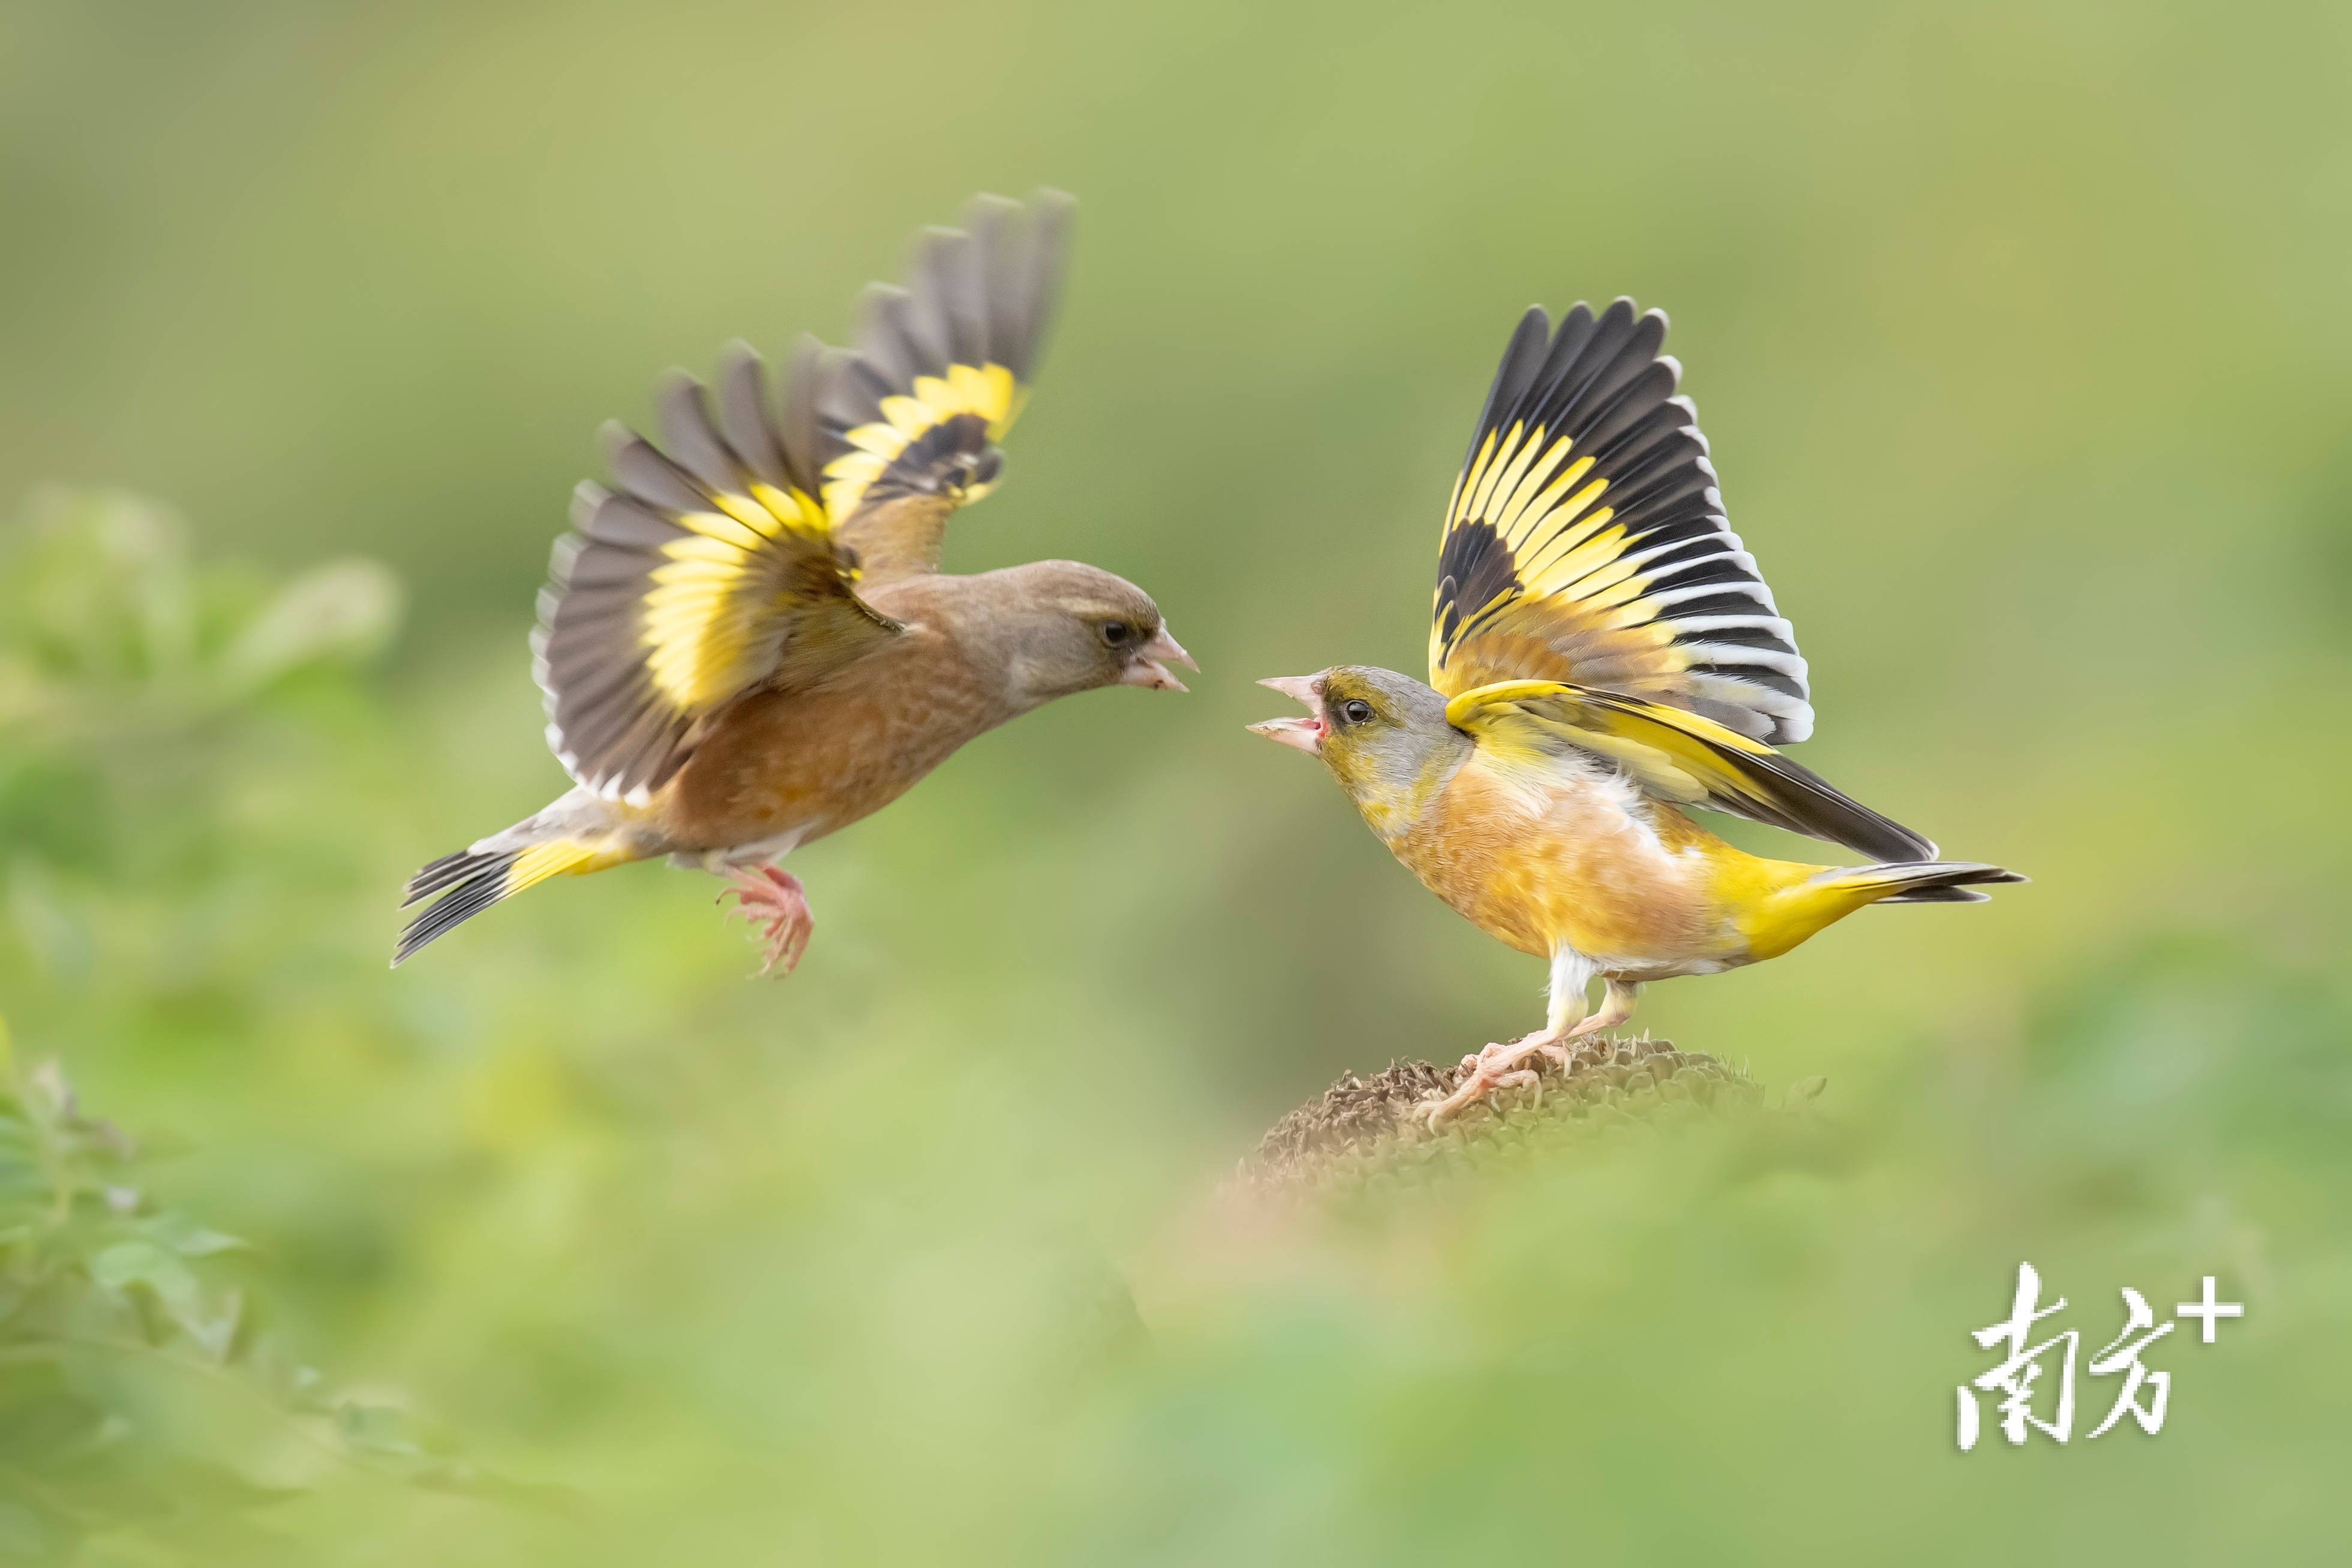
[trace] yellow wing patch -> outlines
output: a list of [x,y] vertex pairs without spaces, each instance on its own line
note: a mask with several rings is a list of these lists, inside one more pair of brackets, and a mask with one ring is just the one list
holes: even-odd
[[[1591,472],[1596,461],[1590,455],[1568,461],[1574,444],[1568,438],[1550,438],[1548,426],[1512,424],[1497,453],[1496,434],[1488,432],[1471,467],[1457,480],[1445,521],[1446,532],[1469,521],[1489,521],[1509,543],[1523,545],[1534,526],[1549,518],[1562,521],[1575,518],[1609,487],[1606,478],[1596,479],[1571,496],[1567,493]],[[1605,522],[1611,513],[1604,508],[1594,522]]]
[[877,646],[898,629],[854,594],[850,567],[836,552],[813,475],[767,415],[764,371],[748,349],[730,350],[721,378],[717,418],[700,384],[677,375],[657,395],[667,452],[616,426],[606,432],[615,489],[584,484],[574,498],[574,535],[560,543],[542,611],[537,674],[547,697],[551,744],[578,781],[606,795],[639,801],[665,784],[690,754],[704,721],[749,690],[803,685]]
[[872,582],[937,570],[948,515],[993,489],[1003,461],[998,446],[1020,413],[1058,289],[1066,239],[1068,199],[1045,191],[1024,205],[985,197],[974,205],[967,230],[930,230],[917,248],[905,287],[869,289],[857,348],[811,362],[796,397],[814,410],[812,451],[836,542]]
[[[984,365],[950,364],[945,374],[915,376],[908,393],[883,397],[877,407],[881,418],[849,428],[839,437],[852,448],[824,465],[824,500],[825,510],[834,518],[847,518],[856,511],[870,487],[921,437],[958,416],[971,415],[983,421],[987,440],[1000,440],[1017,416],[1024,395],[1008,366],[992,362]],[[966,503],[984,496],[992,487],[992,480],[961,486],[961,498]]]
[[1673,395],[1678,367],[1660,353],[1664,318],[1620,300],[1600,317],[1579,305],[1554,331],[1541,310],[1530,311],[1512,338],[1444,514],[1429,649],[1432,685],[1451,695],[1513,678],[1544,678],[1615,690],[1699,713],[1759,740],[1802,739],[1811,724],[1803,663],[1750,558],[1721,517],[1713,470],[1688,401]]
[[648,674],[656,689],[682,709],[699,710],[721,701],[747,684],[747,666],[775,604],[764,601],[758,579],[769,574],[771,548],[790,540],[812,550],[826,548],[827,532],[822,510],[805,495],[757,484],[749,497],[720,493],[711,498],[719,510],[680,513],[674,520],[684,531],[659,548],[664,561],[650,571],[643,602],[641,635]]

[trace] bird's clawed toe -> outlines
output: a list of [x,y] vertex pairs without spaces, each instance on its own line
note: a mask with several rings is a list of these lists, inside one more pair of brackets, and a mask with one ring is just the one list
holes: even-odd
[[722,902],[730,893],[739,900],[727,918],[741,915],[761,929],[765,938],[761,976],[789,974],[796,967],[814,931],[814,920],[800,879],[778,867],[768,865],[735,869],[729,887],[719,895]]
[[1499,1088],[1531,1088],[1540,1096],[1540,1073],[1521,1065],[1531,1056],[1566,1050],[1549,1031],[1540,1031],[1516,1041],[1491,1044],[1479,1052],[1464,1058],[1461,1065],[1468,1073],[1450,1095],[1432,1095],[1414,1109],[1414,1114],[1425,1117],[1431,1130],[1468,1105],[1483,1101]]
[[1496,1081],[1496,1089],[1526,1089],[1533,1090],[1537,1103],[1539,1107],[1542,1099],[1541,1074],[1533,1068],[1519,1068],[1502,1075]]

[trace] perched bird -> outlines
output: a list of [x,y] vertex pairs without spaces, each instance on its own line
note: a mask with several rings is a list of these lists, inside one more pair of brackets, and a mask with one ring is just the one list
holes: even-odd
[[[1538,1052],[1565,1062],[1580,1038],[1623,1023],[1643,982],[1720,971],[1777,956],[1870,902],[1976,902],[1974,886],[2025,879],[1990,864],[1938,861],[1934,843],[1851,799],[1773,748],[1811,733],[1808,670],[1752,557],[1729,528],[1692,403],[1675,394],[1680,366],[1662,351],[1666,318],[1622,298],[1598,315],[1580,303],[1553,328],[1540,307],[1524,316],[1506,350],[1444,513],[1426,683],[1387,669],[1348,666],[1262,682],[1305,703],[1311,716],[1267,721],[1252,731],[1321,758],[1376,835],[1428,888],[1492,936],[1549,963],[1549,1005],[1542,1030],[1476,1052],[1458,1092],[1427,1106],[1433,1122],[1503,1085],[1538,1082],[1526,1062]],[[1694,805],[1740,816],[1848,847],[1875,864],[1841,868],[1761,858],[1727,843],[1685,815]],[[1588,988],[1597,976],[1606,986],[1601,1007],[1588,1012]]]
[[614,424],[604,435],[614,489],[582,484],[541,596],[534,651],[551,744],[576,786],[530,818],[421,868],[406,886],[404,907],[431,900],[401,933],[394,965],[466,919],[540,880],[662,856],[719,874],[765,936],[763,973],[795,966],[814,928],[803,886],[778,860],[889,804],[971,738],[1055,698],[1116,684],[1182,691],[1169,662],[1196,668],[1142,589],[1094,565],[1054,560],[964,576],[938,570],[948,519],[997,482],[1001,438],[1019,411],[1059,284],[1069,198],[1044,192],[1026,206],[982,197],[966,231],[930,230],[919,244],[908,287],[868,289],[862,338],[854,353],[804,342],[783,376],[782,417],[772,412],[763,363],[740,342],[723,353],[714,411],[704,386],[676,372],[658,389],[664,450]]

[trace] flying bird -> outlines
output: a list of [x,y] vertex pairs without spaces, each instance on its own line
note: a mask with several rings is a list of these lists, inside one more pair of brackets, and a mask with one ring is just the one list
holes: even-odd
[[[1666,318],[1622,298],[1598,315],[1580,302],[1554,326],[1539,306],[1521,319],[1502,358],[1444,517],[1427,680],[1361,665],[1261,682],[1301,701],[1310,715],[1253,724],[1253,731],[1320,758],[1374,833],[1424,885],[1493,937],[1549,963],[1549,1008],[1542,1029],[1466,1057],[1460,1088],[1424,1107],[1433,1123],[1506,1085],[1537,1085],[1531,1057],[1570,1059],[1580,1038],[1624,1023],[1644,982],[1727,970],[1781,954],[1865,904],[1981,901],[1978,886],[2026,879],[1991,864],[1942,861],[1929,839],[1858,803],[1775,749],[1812,732],[1808,669],[1752,556],[1730,530],[1693,404],[1675,393],[1681,367],[1662,351]],[[1728,844],[1686,815],[1693,806],[1747,817],[1848,848],[1873,863],[1841,868],[1759,858]],[[1605,988],[1597,1011],[1587,995],[1596,977]]]
[[779,412],[761,357],[740,342],[723,351],[713,391],[674,371],[656,392],[661,446],[614,424],[603,433],[612,486],[583,483],[573,496],[571,533],[557,542],[532,646],[550,742],[575,786],[526,820],[422,868],[406,886],[404,907],[425,903],[398,938],[395,965],[472,915],[541,880],[663,856],[719,875],[764,937],[762,973],[796,966],[814,925],[802,882],[778,864],[787,854],[887,806],[971,738],[1054,699],[1108,685],[1184,690],[1169,664],[1197,668],[1145,592],[1105,569],[1053,560],[963,576],[939,570],[948,521],[998,482],[1002,438],[1022,406],[1063,270],[1070,199],[1048,191],[1024,205],[982,197],[964,229],[926,232],[904,288],[871,287],[854,352],[803,342],[783,374]]

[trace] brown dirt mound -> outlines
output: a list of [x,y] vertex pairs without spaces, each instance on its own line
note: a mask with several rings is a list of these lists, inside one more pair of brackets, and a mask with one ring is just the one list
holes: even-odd
[[1268,1131],[1240,1173],[1244,1184],[1264,1192],[1313,1191],[1401,1171],[1448,1164],[1478,1149],[1587,1131],[1597,1126],[1649,1120],[1672,1107],[1711,1109],[1722,1103],[1759,1104],[1763,1093],[1745,1071],[1706,1054],[1679,1051],[1670,1042],[1643,1039],[1599,1041],[1564,1068],[1538,1058],[1538,1087],[1498,1091],[1483,1105],[1469,1107],[1433,1130],[1413,1110],[1431,1096],[1451,1093],[1467,1075],[1467,1067],[1400,1061],[1368,1079],[1347,1073],[1316,1100],[1286,1114]]

